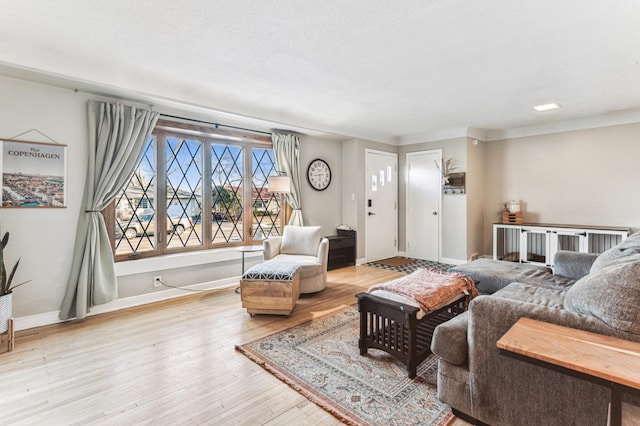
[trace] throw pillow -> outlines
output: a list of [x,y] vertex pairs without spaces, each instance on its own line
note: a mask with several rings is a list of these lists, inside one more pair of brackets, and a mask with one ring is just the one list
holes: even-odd
[[580,279],[567,291],[565,299],[565,307],[569,310],[581,314],[594,316],[613,328],[627,332],[640,335],[640,261],[610,265]]
[[280,253],[285,254],[300,255],[317,256],[320,242],[322,238],[320,226],[292,226],[288,225],[284,229],[281,246]]
[[607,250],[599,255],[593,263],[590,270],[591,273],[596,272],[602,268],[610,265],[621,260],[623,258],[633,255],[640,254],[640,232],[637,232],[627,238],[619,244]]

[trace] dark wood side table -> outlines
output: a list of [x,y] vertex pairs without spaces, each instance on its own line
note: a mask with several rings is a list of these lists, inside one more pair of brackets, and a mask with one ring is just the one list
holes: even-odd
[[609,424],[613,426],[622,424],[622,396],[623,392],[639,393],[640,387],[640,343],[615,338],[521,317],[497,342],[497,346],[506,355],[583,379],[607,387],[611,389],[611,403],[609,415]]
[[327,269],[331,270],[348,266],[355,265],[356,261],[356,236],[355,231],[339,231],[339,235],[325,237],[329,240],[328,261]]

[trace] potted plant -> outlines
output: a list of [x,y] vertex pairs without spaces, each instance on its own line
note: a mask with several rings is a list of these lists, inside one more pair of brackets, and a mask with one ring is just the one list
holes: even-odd
[[4,250],[8,243],[9,237],[9,232],[5,232],[4,236],[0,242],[0,333],[6,332],[8,327],[8,320],[12,315],[12,291],[16,288],[28,282],[28,281],[15,285],[12,285],[14,276],[20,261],[20,259],[16,262],[8,276],[7,273],[4,262]]

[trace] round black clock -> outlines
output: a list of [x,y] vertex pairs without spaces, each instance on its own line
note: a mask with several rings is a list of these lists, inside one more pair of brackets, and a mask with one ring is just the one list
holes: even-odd
[[326,189],[329,185],[331,181],[331,170],[327,162],[321,159],[315,159],[309,164],[307,172],[307,178],[310,185],[316,190],[321,191]]

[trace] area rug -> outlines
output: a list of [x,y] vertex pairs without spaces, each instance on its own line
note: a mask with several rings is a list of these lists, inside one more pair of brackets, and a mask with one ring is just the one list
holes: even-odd
[[418,367],[417,375],[413,380],[408,379],[406,367],[390,355],[375,349],[369,349],[368,355],[360,356],[358,346],[359,312],[353,307],[340,312],[297,326],[247,344],[236,346],[236,349],[346,424],[359,425],[446,425],[453,417],[449,407],[438,401],[436,391],[437,357],[433,354]]
[[380,263],[381,261],[370,262],[365,265],[372,266],[380,268],[409,274],[420,268],[432,269],[438,271],[444,272],[454,265],[425,260],[399,257],[399,259],[407,259],[411,261],[396,265],[392,265],[388,263]]

